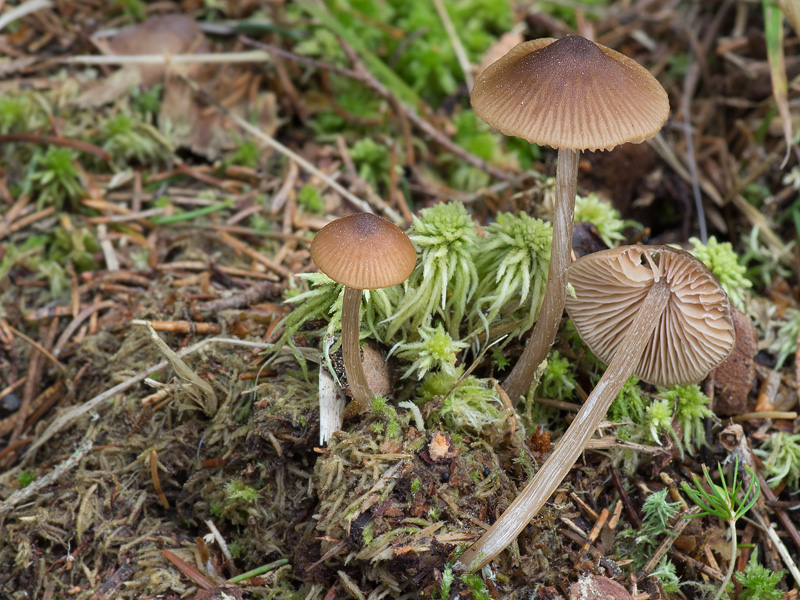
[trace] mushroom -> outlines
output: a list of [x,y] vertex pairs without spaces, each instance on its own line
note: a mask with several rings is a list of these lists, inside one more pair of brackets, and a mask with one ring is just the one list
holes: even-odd
[[360,307],[362,291],[390,287],[403,282],[409,277],[416,264],[416,250],[408,237],[400,228],[380,217],[369,213],[359,213],[338,219],[328,224],[318,232],[311,244],[311,257],[319,269],[334,281],[345,286],[342,308],[342,348],[344,365],[352,401],[345,409],[344,416],[348,418],[359,414],[375,397],[368,384],[364,373],[359,346],[360,320]]
[[666,246],[629,246],[586,255],[569,267],[569,282],[575,290],[575,297],[567,297],[566,308],[580,336],[600,359],[609,364],[607,369],[546,462],[497,521],[459,560],[471,570],[482,567],[514,540],[550,496],[569,471],[626,381],[633,374],[649,383],[665,386],[695,383],[701,380],[731,352],[735,337],[729,301],[722,287],[703,263],[683,251]]
[[643,67],[630,58],[579,36],[570,35],[558,40],[547,38],[522,43],[487,68],[477,80],[471,94],[472,106],[479,117],[505,134],[523,138],[532,143],[558,148],[553,221],[553,237],[547,287],[540,313],[526,348],[502,386],[515,404],[527,392],[538,366],[547,354],[554,340],[563,313],[570,256],[578,161],[581,150],[608,150],[626,142],[639,143],[656,134],[668,117],[669,109],[667,94],[657,80]]

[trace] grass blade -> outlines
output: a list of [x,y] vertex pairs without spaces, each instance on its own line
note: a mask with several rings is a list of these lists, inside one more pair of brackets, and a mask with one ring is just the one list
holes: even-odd
[[768,58],[770,66],[773,93],[781,120],[786,146],[785,156],[780,168],[785,166],[790,156],[792,136],[791,118],[788,105],[788,84],[787,80],[783,47],[783,15],[777,4],[772,0],[763,0],[762,4],[765,24],[765,33]]

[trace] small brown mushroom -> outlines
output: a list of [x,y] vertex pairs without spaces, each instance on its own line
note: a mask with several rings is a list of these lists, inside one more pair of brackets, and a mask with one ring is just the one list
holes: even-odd
[[668,117],[669,106],[666,92],[654,77],[642,66],[622,54],[578,36],[571,35],[557,40],[547,38],[521,43],[484,71],[476,82],[471,95],[472,106],[479,117],[505,134],[523,138],[532,143],[558,148],[558,160],[553,220],[553,239],[547,287],[540,313],[525,351],[502,385],[515,405],[529,388],[537,368],[553,343],[563,313],[570,256],[578,161],[581,150],[608,150],[626,142],[640,142],[656,134]]
[[624,384],[632,374],[657,385],[696,384],[729,354],[734,345],[734,330],[727,296],[719,283],[703,264],[686,252],[666,246],[628,246],[588,255],[576,261],[569,269],[569,280],[575,291],[575,297],[567,297],[567,310],[582,338],[599,357],[608,363],[607,369],[546,462],[498,520],[459,560],[471,570],[482,567],[514,540],[566,476]]
[[368,213],[360,213],[341,218],[328,224],[318,232],[311,244],[311,257],[319,269],[333,280],[345,286],[342,308],[342,348],[345,371],[353,400],[345,409],[345,419],[357,415],[375,398],[365,378],[359,346],[361,290],[379,289],[399,284],[408,279],[416,264],[416,251],[408,236],[398,227],[382,218]]

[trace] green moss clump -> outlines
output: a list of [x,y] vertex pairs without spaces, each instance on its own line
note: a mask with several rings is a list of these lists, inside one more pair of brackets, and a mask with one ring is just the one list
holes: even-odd
[[712,235],[707,244],[703,244],[698,238],[689,238],[694,248],[690,251],[695,257],[704,263],[719,281],[726,292],[733,306],[742,311],[745,309],[744,302],[746,295],[746,290],[752,286],[752,282],[745,277],[746,267],[739,262],[739,257],[734,251],[730,242],[719,242]]
[[586,222],[592,223],[597,229],[603,242],[610,248],[616,247],[624,238],[622,231],[627,223],[622,220],[620,212],[608,202],[601,200],[595,193],[591,193],[586,196],[576,196],[574,218],[575,223]]
[[498,213],[496,221],[486,228],[486,237],[480,241],[475,261],[480,281],[470,315],[470,325],[473,330],[487,329],[494,321],[520,309],[526,309],[514,334],[518,334],[531,329],[538,315],[544,296],[549,266],[553,230],[549,224],[523,213],[517,215]]
[[547,359],[546,365],[536,392],[539,395],[547,398],[559,400],[566,400],[570,399],[577,385],[575,377],[575,368],[571,361],[566,358],[561,356],[557,350],[552,350]]
[[708,418],[716,418],[715,414],[708,407],[710,400],[700,389],[697,384],[681,386],[675,386],[669,389],[659,388],[658,395],[666,400],[675,401],[675,410],[673,419],[677,421],[683,432],[683,442],[687,451],[693,455],[694,447],[699,447],[707,444],[703,419]]
[[428,371],[434,369],[446,373],[451,376],[455,374],[455,365],[458,353],[469,346],[466,342],[454,341],[440,323],[435,329],[426,325],[422,325],[419,330],[421,341],[415,342],[401,343],[397,345],[397,357],[413,363],[403,375],[403,378],[409,377],[412,373],[416,373],[418,379],[422,379]]
[[499,396],[494,388],[490,388],[486,382],[473,376],[468,376],[454,390],[453,388],[463,373],[463,367],[459,367],[454,373],[430,372],[416,392],[415,403],[420,404],[439,398],[444,398],[441,408],[428,419],[430,424],[435,424],[437,418],[443,422],[451,432],[461,432],[478,433],[486,427],[496,424],[503,419],[503,409]]
[[451,337],[459,339],[459,328],[466,312],[467,303],[475,292],[478,282],[478,276],[473,256],[478,240],[478,236],[474,221],[461,203],[442,203],[430,208],[422,210],[420,216],[414,218],[409,237],[418,249],[418,265],[407,282],[408,291],[400,301],[388,327],[387,336],[392,339],[402,328],[402,338],[412,337],[411,333],[419,328],[422,323],[436,317],[442,321]]

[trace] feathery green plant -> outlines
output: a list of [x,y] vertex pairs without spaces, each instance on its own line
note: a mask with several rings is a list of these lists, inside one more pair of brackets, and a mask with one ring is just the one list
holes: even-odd
[[731,242],[718,242],[713,235],[708,240],[708,244],[703,244],[700,239],[693,237],[689,240],[693,247],[691,254],[704,263],[719,281],[734,306],[741,311],[745,310],[744,300],[746,294],[745,290],[752,287],[752,282],[745,277],[746,267],[739,262],[739,257],[734,251]]
[[542,304],[548,273],[552,235],[552,229],[549,224],[523,213],[516,215],[508,213],[499,213],[496,220],[486,228],[486,237],[479,242],[475,262],[480,282],[477,289],[470,317],[473,333],[479,326],[488,330],[488,326],[504,313],[525,307],[526,313],[514,335],[527,331],[533,326]]
[[417,342],[398,342],[396,356],[413,363],[401,377],[405,378],[416,372],[417,379],[422,379],[429,370],[435,369],[451,376],[456,374],[455,365],[457,354],[469,345],[464,342],[454,341],[439,322],[435,328],[423,324],[419,330],[421,340]]
[[49,124],[47,107],[40,97],[29,90],[14,94],[4,93],[0,100],[0,134],[31,132],[45,127]]
[[153,126],[144,122],[135,120],[128,113],[120,113],[102,122],[100,129],[101,145],[110,155],[114,163],[125,165],[132,161],[145,164],[164,159],[170,156],[173,150],[166,138]]
[[[278,323],[285,329],[274,345],[275,351],[287,344],[301,367],[304,377],[308,378],[307,363],[293,342],[294,336],[305,323],[315,319],[326,320],[325,334],[332,343],[323,348],[327,360],[330,360],[329,351],[338,347],[338,341],[333,345],[334,336],[341,330],[341,315],[344,286],[335,282],[322,273],[303,273],[296,276],[310,283],[309,291],[288,298],[285,302],[295,304],[296,308]],[[380,340],[379,322],[391,313],[392,307],[388,289],[364,291],[361,308],[363,312],[360,321],[362,325],[361,337],[365,337],[364,326],[375,339]]]
[[413,337],[413,333],[423,323],[434,317],[441,319],[452,338],[459,339],[459,328],[465,315],[467,302],[474,294],[478,281],[474,258],[474,253],[478,238],[477,231],[473,220],[461,203],[443,203],[422,210],[420,216],[414,218],[409,237],[418,249],[418,264],[407,283],[407,292],[399,302],[387,328],[387,336],[390,340],[403,328],[404,337]]
[[681,443],[672,425],[673,417],[672,403],[668,400],[656,400],[645,408],[644,419],[643,425],[650,433],[654,441],[661,445],[658,433],[663,432],[671,436],[675,441],[678,446],[682,448]]
[[667,500],[668,488],[664,489],[649,495],[643,504],[642,509],[644,516],[641,532],[643,535],[652,538],[656,538],[669,531],[670,520],[674,519],[681,510],[681,503],[677,502],[670,502]]
[[642,423],[646,404],[643,394],[639,385],[639,379],[632,376],[627,380],[609,408],[608,415],[608,419],[615,422],[621,422],[628,421],[639,424]]
[[759,227],[757,224],[746,237],[747,243],[745,251],[741,257],[740,262],[747,266],[746,275],[751,282],[768,288],[775,276],[786,278],[790,276],[793,272],[786,266],[792,259],[795,241],[788,242],[784,247],[783,251],[775,250],[761,243],[759,239]]
[[669,594],[675,594],[678,590],[681,583],[680,579],[677,574],[675,565],[669,558],[665,556],[654,570],[649,574],[652,576],[658,577],[661,581],[665,592]]
[[[643,516],[642,527],[638,530],[628,529],[621,533],[620,542],[628,548],[621,549],[623,553],[631,555],[637,568],[641,567],[651,558],[654,548],[658,545],[665,534],[671,534],[671,521],[679,514],[681,504],[670,502],[667,496],[669,490],[665,488],[647,496],[642,507]],[[625,540],[632,540],[633,546],[627,545]]]

